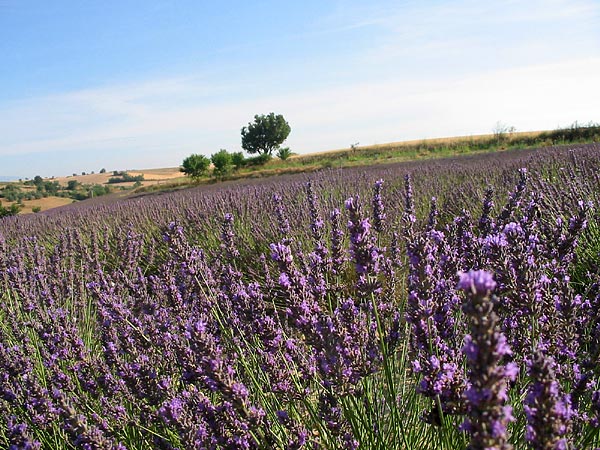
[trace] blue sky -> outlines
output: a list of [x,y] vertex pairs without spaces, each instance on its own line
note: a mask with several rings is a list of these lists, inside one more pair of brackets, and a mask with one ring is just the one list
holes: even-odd
[[84,171],[178,166],[189,153],[211,154],[223,148],[240,151],[240,129],[258,113],[283,113],[293,129],[286,144],[299,153],[347,147],[356,141],[364,145],[420,138],[490,133],[498,120],[523,131],[569,125],[574,122],[600,121],[600,1],[592,0],[392,1],[199,1],[52,1],[0,0],[0,175],[24,177],[62,175]]

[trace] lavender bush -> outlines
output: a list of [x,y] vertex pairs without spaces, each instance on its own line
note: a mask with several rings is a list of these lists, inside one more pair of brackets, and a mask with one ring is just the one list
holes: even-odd
[[0,220],[0,447],[14,449],[212,449],[299,448],[551,449],[600,447],[600,283],[598,267],[598,144],[449,160],[322,172],[313,175],[251,181],[111,202],[105,199],[31,216]]

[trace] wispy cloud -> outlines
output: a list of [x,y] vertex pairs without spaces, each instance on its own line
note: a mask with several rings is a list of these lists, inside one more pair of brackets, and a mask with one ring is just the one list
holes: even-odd
[[541,62],[550,62],[600,53],[600,3],[594,0],[534,0],[525,2],[517,0],[497,0],[493,1],[463,0],[449,2],[435,1],[420,2],[391,0],[368,6],[364,2],[342,1],[333,13],[323,19],[321,26],[325,29],[338,30],[361,28],[374,37],[371,47],[360,55],[364,64],[382,64],[399,65],[402,60],[408,63],[402,68],[413,73],[426,67],[447,73],[462,65],[472,71],[479,66],[513,67]]
[[[120,86],[75,92],[22,102],[0,112],[0,154],[51,153],[69,150],[98,151],[114,149],[149,149],[149,158],[177,164],[182,156],[193,150],[210,153],[221,147],[239,148],[239,129],[258,112],[278,111],[285,114],[294,128],[289,143],[297,150],[311,151],[345,146],[356,140],[367,143],[455,134],[469,134],[489,131],[497,119],[508,122],[520,129],[551,127],[577,120],[597,120],[600,97],[595,76],[600,70],[600,57],[562,63],[499,71],[452,81],[356,82],[327,89],[306,89],[290,94],[256,98],[250,92],[235,100],[221,101],[212,94],[213,88],[198,80],[190,79],[159,80],[134,86]],[[183,95],[188,101],[179,103]]]

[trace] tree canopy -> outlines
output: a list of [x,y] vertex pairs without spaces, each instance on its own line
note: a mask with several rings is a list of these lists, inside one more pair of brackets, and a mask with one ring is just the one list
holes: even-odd
[[221,149],[220,151],[210,156],[214,167],[213,170],[213,175],[217,177],[222,177],[226,175],[230,171],[232,167],[232,155],[225,150],[226,149]]
[[180,171],[184,173],[192,179],[197,180],[205,174],[208,170],[211,161],[206,156],[197,154],[193,154],[184,159]]
[[242,148],[251,154],[257,153],[271,155],[273,151],[278,149],[281,144],[286,140],[291,130],[289,125],[282,115],[276,115],[272,112],[267,115],[254,115],[254,123],[249,123],[247,127],[243,127],[241,131],[242,141]]

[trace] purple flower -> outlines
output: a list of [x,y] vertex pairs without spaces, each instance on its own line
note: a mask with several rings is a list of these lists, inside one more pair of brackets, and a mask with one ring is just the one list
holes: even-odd
[[358,198],[349,198],[345,203],[350,217],[348,223],[348,227],[350,235],[350,252],[354,260],[356,272],[359,276],[357,286],[363,297],[370,292],[376,292],[379,288],[379,282],[372,282],[367,278],[378,275],[381,269],[380,264],[383,257],[381,250],[375,244],[375,238],[371,233],[371,225],[368,218],[363,218],[360,204]]
[[288,275],[284,272],[282,272],[279,277],[279,283],[282,287],[286,289],[290,289],[291,287],[291,282]]
[[518,369],[513,363],[506,366],[501,365],[503,358],[511,353],[503,334],[497,330],[498,317],[493,310],[493,305],[489,297],[496,285],[490,274],[484,271],[470,271],[461,275],[459,287],[467,292],[467,298],[463,306],[463,311],[469,320],[470,332],[465,339],[463,350],[467,358],[470,385],[465,394],[467,400],[468,428],[471,438],[469,449],[495,449],[502,450],[512,448],[508,443],[507,424],[514,420],[511,407],[505,404],[507,400],[507,385],[516,375]]
[[536,450],[562,448],[566,448],[567,438],[571,432],[573,411],[571,407],[569,396],[562,393],[555,374],[555,363],[553,359],[545,356],[542,352],[538,351],[527,361],[528,371],[532,381],[527,394],[524,407],[527,420],[527,427],[526,438],[531,447]]
[[27,425],[23,423],[15,423],[15,418],[13,417],[8,420],[7,428],[8,446],[8,450],[37,450],[41,448],[41,443],[33,439],[30,435]]
[[495,289],[496,285],[492,275],[488,272],[483,270],[472,270],[468,272],[464,272],[459,274],[460,279],[458,284],[458,288],[479,296],[486,296],[492,292]]
[[383,179],[379,179],[375,184],[373,197],[372,204],[374,224],[374,228],[376,232],[381,233],[383,230],[383,225],[386,218],[385,210],[382,198],[382,190],[384,182]]

